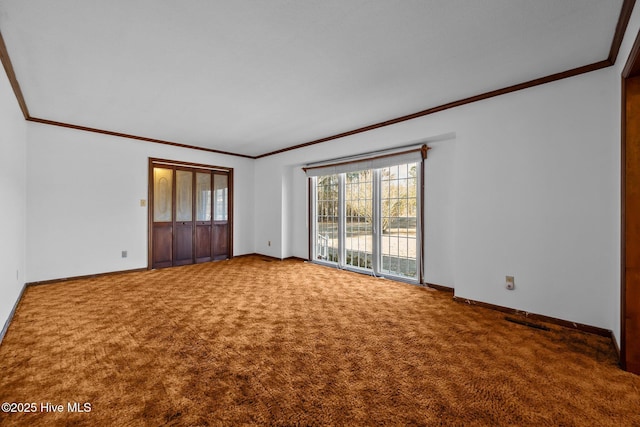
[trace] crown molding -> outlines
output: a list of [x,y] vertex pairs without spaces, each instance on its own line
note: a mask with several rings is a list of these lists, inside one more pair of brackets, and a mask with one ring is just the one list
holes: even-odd
[[44,119],[33,117],[29,117],[25,119],[31,122],[55,126],[90,132],[125,138],[154,143],[209,152],[226,155],[235,156],[252,159],[255,159],[255,157],[247,155],[208,148],[169,141],[128,134],[72,124]]
[[18,103],[25,119],[28,119],[30,116],[27,106],[10,59],[4,40],[0,31],[0,60],[2,63],[9,81],[13,90]]

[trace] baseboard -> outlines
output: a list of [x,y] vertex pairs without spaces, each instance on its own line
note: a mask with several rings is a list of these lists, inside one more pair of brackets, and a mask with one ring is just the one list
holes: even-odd
[[436,290],[449,293],[454,293],[454,288],[441,285],[439,285],[431,283],[424,283],[424,285],[430,288],[436,289]]
[[303,262],[307,262],[309,260],[307,259],[295,256],[291,256],[284,259],[285,260],[290,260]]
[[307,259],[302,258],[294,256],[283,258],[274,257],[274,256],[257,253],[252,253],[254,254],[248,254],[237,256],[235,257],[241,257],[256,256],[265,258],[265,259],[281,261],[288,260],[307,261]]
[[255,256],[263,256],[253,252],[255,253],[250,253],[238,255],[234,255],[231,259],[243,258]]
[[266,259],[268,259],[274,261],[280,261],[283,259],[269,255],[253,252],[255,253],[251,253],[239,255],[233,257],[234,259],[237,258],[256,257],[260,257]]
[[524,317],[528,319],[544,322],[584,332],[609,338],[613,337],[612,331],[607,329],[565,320],[515,309],[492,304],[454,296],[453,299],[458,302],[477,306],[518,316]]
[[[145,271],[149,270],[145,267],[136,269],[124,270],[102,273],[78,276],[67,277],[41,281],[28,282],[25,286],[35,286],[52,284],[65,282],[73,280],[77,280],[95,278],[119,274]],[[241,258],[255,256],[281,261],[282,259],[266,255],[255,253],[251,253],[249,254],[236,255],[232,258]],[[305,261],[301,258],[295,257],[289,257],[285,260],[291,259]]]
[[619,363],[621,360],[621,351],[614,333],[611,330],[611,336],[612,344],[617,354]]
[[78,280],[96,278],[126,273],[131,273],[136,272],[147,271],[147,267],[135,269],[125,270],[109,272],[78,276],[74,276],[70,277],[39,281],[30,282],[26,283],[26,286],[36,286],[52,284],[70,281],[74,280]]
[[0,344],[1,344],[10,325],[12,321],[18,306],[21,301],[27,287],[27,286],[28,285],[24,284],[16,301],[11,311],[10,312],[1,332],[0,333]]

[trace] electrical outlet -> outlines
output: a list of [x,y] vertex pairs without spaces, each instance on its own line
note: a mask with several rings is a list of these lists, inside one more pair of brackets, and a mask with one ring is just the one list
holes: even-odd
[[126,250],[123,250],[121,254],[122,258],[126,258],[127,256],[128,255]]
[[514,290],[515,286],[514,280],[514,276],[506,276],[506,288],[509,290]]
[[146,207],[146,199],[140,199],[140,206],[142,207]]
[[268,245],[270,248],[271,244],[271,241],[268,241]]

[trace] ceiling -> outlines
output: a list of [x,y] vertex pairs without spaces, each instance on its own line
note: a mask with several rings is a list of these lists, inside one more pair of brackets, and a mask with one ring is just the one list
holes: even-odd
[[28,0],[0,0],[0,32],[31,118],[171,142],[254,157],[295,146],[608,59],[622,10],[634,2],[619,0],[253,0]]

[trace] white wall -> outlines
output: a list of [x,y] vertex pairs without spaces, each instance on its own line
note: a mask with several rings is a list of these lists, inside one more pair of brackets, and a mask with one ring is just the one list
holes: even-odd
[[[620,121],[621,113],[621,97],[620,80],[623,69],[629,57],[634,42],[640,31],[640,7],[635,6],[623,40],[621,45],[616,63],[612,71],[616,80],[615,82],[616,86],[614,103],[611,107],[613,113]],[[617,295],[618,299],[614,301],[612,310],[610,315],[614,324],[613,331],[618,344],[621,342],[620,327],[621,309],[619,301],[620,293],[620,288]],[[617,144],[616,158],[619,174],[621,174],[620,164],[621,154],[621,143]],[[618,125],[615,135],[616,141],[621,142],[621,129]],[[618,215],[618,220],[616,224],[618,234],[621,233],[620,215]],[[620,181],[618,181],[618,185],[615,190],[617,194],[621,194]],[[616,253],[619,259],[621,255],[619,249]],[[621,208],[621,200],[619,199],[618,204]]]
[[0,76],[0,197],[2,209],[0,209],[0,222],[2,226],[0,234],[0,288],[0,330],[4,326],[19,296],[25,281],[25,238],[26,222],[25,218],[26,198],[26,123],[21,112],[6,75],[2,72]]
[[424,263],[425,273],[425,282],[451,287],[455,285],[454,253],[455,221],[455,194],[454,182],[455,172],[456,140],[454,137],[428,144],[431,148],[428,152],[425,170],[425,231],[424,235],[425,243]]
[[[460,108],[456,113],[461,123],[457,141],[455,185],[455,289],[458,296],[610,329],[615,327],[610,314],[618,300],[619,274],[619,165],[619,140],[615,138],[619,118],[612,109],[619,86],[610,68]],[[504,287],[505,275],[515,275],[516,291],[507,291]]]
[[282,245],[282,224],[287,215],[283,215],[283,187],[283,169],[279,164],[272,168],[270,162],[254,163],[254,188],[255,206],[254,221],[255,237],[254,242],[255,252],[278,258],[283,258]]
[[[253,160],[164,145],[33,123],[28,124],[27,205],[28,209],[27,256],[29,282],[147,267],[147,207],[140,207],[140,200],[148,197],[148,158],[152,157],[230,167],[234,167],[234,255],[254,253],[253,204]],[[120,257],[123,250],[128,250],[128,258]]]
[[[305,163],[418,142],[453,133],[455,137],[433,142],[426,165],[426,202],[425,281],[455,288],[458,296],[614,330],[619,329],[614,314],[619,298],[619,110],[619,80],[613,67],[460,107],[399,124],[258,160],[256,164],[256,182],[260,184],[256,205],[281,198],[284,180],[291,199],[290,203],[275,203],[274,208],[289,206],[290,212],[256,217],[256,230],[273,230],[278,218],[297,218],[281,225],[279,246],[271,251],[282,257],[292,256],[307,257],[308,228],[306,218],[306,182],[300,167]],[[516,291],[507,291],[504,285],[505,275],[515,275]],[[261,253],[258,237],[255,248]]]

